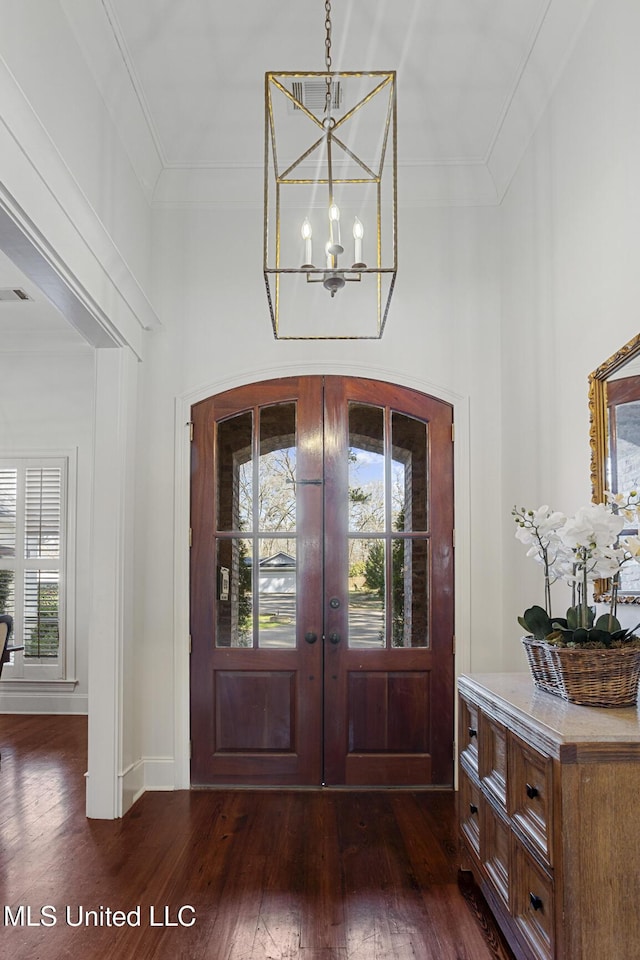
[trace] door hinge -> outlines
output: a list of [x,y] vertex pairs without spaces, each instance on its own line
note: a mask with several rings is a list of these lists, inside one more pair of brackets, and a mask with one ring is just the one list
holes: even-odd
[[194,436],[194,426],[193,421],[188,421],[186,425],[189,427],[189,438],[192,443]]
[[189,638],[189,654],[193,653],[192,652],[192,637],[190,633]]
[[189,529],[189,547],[192,547],[192,544],[193,534],[191,526]]
[[454,634],[452,637],[452,654],[455,655],[456,651],[456,637]]
[[452,423],[451,428],[451,438],[452,442],[455,442],[455,423]]
[[455,550],[456,542],[456,534],[455,527],[452,531],[452,545]]

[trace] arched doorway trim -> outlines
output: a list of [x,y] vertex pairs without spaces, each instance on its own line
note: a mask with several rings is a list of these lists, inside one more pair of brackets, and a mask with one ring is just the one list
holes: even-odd
[[175,482],[174,541],[174,740],[173,775],[170,783],[169,762],[150,770],[147,784],[157,789],[188,789],[190,785],[189,754],[189,549],[190,438],[189,433],[191,406],[199,401],[232,388],[290,375],[334,374],[355,376],[397,384],[445,401],[453,405],[455,426],[454,469],[456,536],[455,592],[456,676],[469,670],[471,661],[470,636],[470,544],[469,540],[470,504],[469,398],[440,385],[406,376],[399,370],[361,365],[328,363],[282,366],[276,368],[264,368],[201,386],[176,398],[175,405]]

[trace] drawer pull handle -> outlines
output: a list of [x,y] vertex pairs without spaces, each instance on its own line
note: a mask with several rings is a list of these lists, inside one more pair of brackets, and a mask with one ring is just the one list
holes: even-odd
[[526,787],[526,791],[527,795],[530,799],[534,799],[535,797],[539,796],[539,792],[537,788],[527,782]]
[[468,734],[470,738],[477,737],[477,731],[474,727],[469,727],[468,730]]
[[529,897],[532,908],[537,911],[543,908],[543,902],[541,898],[536,895],[532,892],[530,892]]
[[473,814],[477,814],[478,810],[478,808],[476,804],[470,803],[469,807],[470,809],[470,813]]

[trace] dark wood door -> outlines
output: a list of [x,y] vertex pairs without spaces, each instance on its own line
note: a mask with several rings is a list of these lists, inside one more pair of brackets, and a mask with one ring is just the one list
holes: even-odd
[[414,391],[375,381],[338,377],[285,378],[231,390],[193,406],[191,605],[191,701],[192,779],[193,784],[402,785],[451,784],[453,773],[453,500],[452,411],[449,405]]

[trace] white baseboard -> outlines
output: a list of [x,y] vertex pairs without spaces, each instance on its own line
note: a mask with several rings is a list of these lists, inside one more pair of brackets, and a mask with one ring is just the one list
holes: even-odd
[[33,689],[27,691],[23,688],[14,690],[8,689],[3,685],[0,694],[0,713],[7,714],[37,714],[88,715],[88,698],[86,694],[75,694],[71,692],[47,689],[43,690]]
[[172,791],[176,789],[175,774],[175,761],[173,757],[148,757],[143,758],[144,768],[144,784],[146,790],[159,791]]
[[139,760],[132,764],[120,775],[122,803],[122,814],[126,813],[141,795],[148,791],[173,791],[175,787],[175,762],[173,757],[147,757]]

